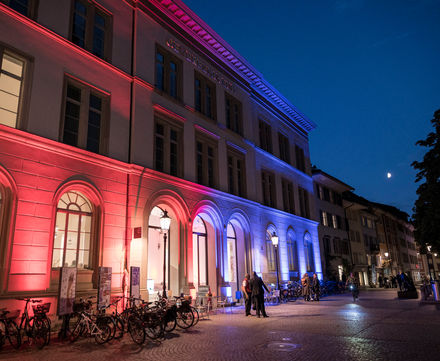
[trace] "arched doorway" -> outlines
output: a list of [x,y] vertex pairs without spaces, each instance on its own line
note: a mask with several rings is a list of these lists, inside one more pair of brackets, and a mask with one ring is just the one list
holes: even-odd
[[213,293],[220,294],[221,290],[217,287],[223,283],[221,279],[223,263],[221,257],[218,257],[219,253],[219,241],[221,237],[219,226],[221,223],[219,220],[218,214],[213,207],[203,204],[194,215],[192,226],[192,261],[190,264],[192,267],[192,282],[197,292],[200,286],[209,286]]
[[[153,207],[150,213],[148,221],[147,263],[147,278],[146,283],[148,292],[150,297],[158,293],[162,293],[164,276],[163,271],[165,258],[165,277],[166,289],[171,291],[172,295],[179,295],[179,226],[174,212],[170,209],[160,204]],[[166,248],[164,248],[164,234],[160,225],[160,219],[163,215],[166,209],[171,220],[170,230],[167,233],[167,239]]]
[[228,280],[233,294],[235,294],[235,291],[239,290],[239,281],[240,281],[238,272],[237,253],[237,234],[235,228],[230,221],[227,226],[227,260]]
[[193,275],[194,285],[197,289],[201,285],[208,286],[208,261],[207,232],[206,226],[204,221],[200,216],[196,216],[193,223]]

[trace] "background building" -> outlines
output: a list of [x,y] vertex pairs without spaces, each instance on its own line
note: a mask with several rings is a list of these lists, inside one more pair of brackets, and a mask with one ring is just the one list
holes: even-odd
[[347,275],[349,271],[353,269],[352,253],[351,253],[346,220],[345,211],[341,194],[354,189],[339,180],[317,168],[312,168],[312,174],[316,196],[316,207],[319,213],[320,221],[318,228],[318,232],[321,245],[321,257],[323,261],[323,267],[326,277],[330,279],[342,280],[344,274]]
[[[279,273],[282,281],[297,278],[304,272],[316,272],[322,278],[321,260],[309,154],[308,134],[315,126],[267,82],[253,67],[180,1],[61,0],[56,1],[0,2],[0,248],[0,306],[15,307],[15,297],[22,295],[45,298],[56,305],[61,266],[78,268],[77,294],[96,294],[98,266],[112,267],[112,292],[121,292],[129,266],[140,266],[141,295],[148,297],[162,288],[164,251],[166,260],[166,285],[175,294],[188,290],[194,294],[200,285],[209,285],[214,294],[234,295],[245,272],[258,271],[269,283],[276,279],[275,251],[279,252]],[[165,209],[172,219],[165,251],[159,220]],[[280,238],[279,248],[275,249],[270,241],[275,232]]]

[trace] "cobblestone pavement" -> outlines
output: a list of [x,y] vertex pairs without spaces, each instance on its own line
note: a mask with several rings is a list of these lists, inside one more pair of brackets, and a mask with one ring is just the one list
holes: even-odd
[[148,342],[142,347],[134,345],[127,334],[122,341],[114,341],[104,345],[96,345],[93,340],[82,340],[73,344],[54,341],[47,347],[40,351],[28,346],[24,347],[19,351],[5,350],[0,353],[0,360],[29,361],[62,361],[79,360],[83,361],[144,360],[174,360],[178,361],[191,360],[285,360],[388,360],[440,360],[440,311],[435,310],[433,305],[419,306],[419,300],[397,300],[395,290],[369,290],[361,292],[359,302],[353,303],[350,294],[327,297],[319,302],[307,303],[299,300],[293,303],[267,307],[269,318],[245,317],[243,307],[236,307],[211,315],[210,320],[201,320],[196,327],[187,331],[176,331],[161,343]]

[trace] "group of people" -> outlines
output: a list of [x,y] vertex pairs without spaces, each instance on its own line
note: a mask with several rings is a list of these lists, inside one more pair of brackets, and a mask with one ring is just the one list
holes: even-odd
[[400,291],[410,291],[415,290],[415,286],[413,281],[409,273],[407,274],[406,275],[403,271],[401,273],[394,276],[392,274],[389,278],[387,277],[382,277],[381,275],[378,277],[379,287],[390,288],[396,288],[398,287]]
[[312,278],[310,278],[308,274],[306,272],[301,279],[302,295],[305,301],[319,301],[320,291],[320,283],[316,273],[314,274]]
[[[242,284],[242,290],[245,300],[245,315],[250,317],[252,305],[256,313],[256,317],[269,317],[265,311],[264,298],[264,291],[270,292],[270,289],[266,286],[261,278],[254,271],[252,279],[249,274],[246,274]],[[316,273],[315,273],[311,279],[306,272],[302,277],[301,281],[303,296],[305,301],[319,301],[320,289],[320,283]]]
[[264,299],[264,290],[271,292],[264,283],[262,279],[254,271],[252,279],[250,278],[250,274],[246,274],[242,284],[242,289],[245,299],[245,310],[246,316],[251,316],[251,308],[253,303],[258,318],[263,317],[268,317],[265,310]]

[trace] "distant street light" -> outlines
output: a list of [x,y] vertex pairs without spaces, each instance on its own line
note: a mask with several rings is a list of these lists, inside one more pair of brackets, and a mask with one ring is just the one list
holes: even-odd
[[163,273],[163,297],[167,299],[166,288],[166,250],[167,234],[169,230],[171,221],[171,219],[168,215],[166,210],[164,210],[163,213],[162,217],[160,219],[160,225],[162,230],[164,234],[164,252]]
[[279,238],[276,234],[276,232],[274,232],[271,238],[272,243],[275,249],[276,270],[277,280],[277,287],[280,293],[279,273],[278,272],[278,250],[277,250],[279,242]]

